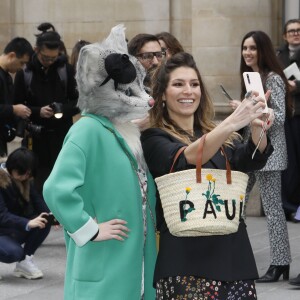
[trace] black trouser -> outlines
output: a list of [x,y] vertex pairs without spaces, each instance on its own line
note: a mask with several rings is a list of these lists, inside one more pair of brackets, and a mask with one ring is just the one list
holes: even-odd
[[65,135],[65,131],[59,132],[61,131],[47,131],[32,139],[33,151],[38,159],[38,168],[37,173],[35,179],[35,186],[39,193],[43,194],[42,193],[44,183],[49,176],[51,172],[62,146]]
[[291,119],[286,120],[285,125],[285,130],[287,147],[288,159],[288,165],[287,169],[282,172],[282,199],[283,207],[286,213],[295,212],[300,204],[300,116],[295,116]]
[[0,134],[0,157],[4,157],[7,156],[7,145],[6,141],[3,140]]
[[[10,234],[6,234],[4,235],[0,234],[0,262],[7,263],[11,263],[19,261],[24,260],[26,255],[33,255],[47,237],[52,226],[48,223],[44,229],[35,228],[28,231],[18,231],[20,232],[15,231]],[[24,247],[21,246],[24,244]]]

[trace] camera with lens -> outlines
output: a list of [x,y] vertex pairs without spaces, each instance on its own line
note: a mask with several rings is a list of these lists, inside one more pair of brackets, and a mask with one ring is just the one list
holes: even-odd
[[49,105],[52,110],[53,110],[54,116],[54,117],[58,119],[62,118],[63,114],[63,108],[62,103],[54,102]]
[[40,134],[43,128],[43,126],[34,124],[27,119],[22,119],[17,123],[16,130],[16,136],[20,137],[24,137],[25,135],[25,130],[29,132],[31,134],[36,136]]

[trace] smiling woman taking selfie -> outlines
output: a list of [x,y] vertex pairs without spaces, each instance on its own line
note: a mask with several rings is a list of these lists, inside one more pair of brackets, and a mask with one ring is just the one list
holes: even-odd
[[[145,157],[150,171],[155,178],[168,174],[178,150],[185,146],[185,150],[179,155],[174,167],[174,172],[195,168],[202,137],[206,135],[202,159],[202,169],[208,168],[223,170],[227,168],[224,156],[221,152],[222,145],[232,169],[243,172],[262,168],[265,164],[273,149],[268,138],[264,136],[253,159],[251,157],[257,145],[261,128],[261,114],[258,109],[265,106],[262,99],[253,94],[242,102],[238,108],[217,127],[213,122],[213,106],[194,60],[190,54],[182,52],[170,57],[157,71],[153,88],[153,96],[155,103],[150,112],[150,119],[151,127],[142,133],[141,139]],[[160,233],[160,244],[154,278],[154,283],[156,287],[156,299],[187,299],[187,295],[192,295],[194,299],[237,299],[244,293],[243,299],[256,299],[256,294],[254,280],[258,276],[253,254],[247,233],[244,221],[240,220],[237,232],[223,235],[193,236],[175,236],[170,231],[162,208],[161,199],[157,196],[157,226]],[[252,137],[247,144],[242,144],[236,131],[249,124],[252,128]],[[274,117],[271,109],[267,129],[272,125]]]

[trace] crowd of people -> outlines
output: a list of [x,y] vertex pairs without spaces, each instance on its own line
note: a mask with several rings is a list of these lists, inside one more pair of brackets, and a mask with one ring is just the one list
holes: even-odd
[[[1,205],[0,214],[1,241],[0,246],[0,261],[8,263],[16,262],[15,276],[31,279],[43,277],[43,272],[34,264],[33,255],[50,231],[51,225],[47,220],[49,210],[42,196],[42,190],[44,182],[49,175],[62,145],[65,136],[73,122],[73,117],[78,111],[77,105],[78,93],[76,88],[75,73],[74,68],[68,62],[63,41],[53,25],[49,23],[43,23],[37,27],[39,32],[36,36],[36,43],[34,47],[24,38],[16,37],[8,43],[0,57],[0,112],[1,116],[0,131],[0,153],[4,164],[2,170],[0,200]],[[18,149],[7,157],[7,143],[13,140],[17,136],[22,137],[22,148]],[[56,117],[57,109],[63,115]]]
[[[51,23],[39,24],[34,48],[25,38],[16,37],[9,42],[0,57],[0,155],[3,159],[0,171],[0,263],[16,263],[13,275],[30,279],[43,278],[43,272],[34,264],[33,256],[51,230],[50,210],[66,231],[67,259],[65,290],[65,299],[97,298],[104,297],[113,282],[120,288],[113,292],[117,296],[127,294],[129,299],[185,299],[190,292],[195,299],[257,299],[255,284],[289,279],[291,252],[286,221],[300,222],[300,140],[298,134],[300,115],[300,80],[294,77],[286,78],[284,69],[294,63],[300,68],[300,19],[291,19],[285,25],[283,31],[284,44],[276,50],[268,34],[262,31],[250,31],[242,38],[240,52],[241,98],[228,101],[233,112],[218,125],[213,122],[213,103],[194,59],[173,35],[165,31],[155,34],[139,33],[127,42],[125,38],[116,45],[116,40],[96,45],[82,39],[75,43],[70,59],[60,35]],[[168,227],[160,197],[153,180],[169,173],[171,168],[176,172],[195,168],[199,146],[205,138],[202,161],[203,168],[225,170],[224,152],[229,158],[231,169],[246,173],[249,177],[245,198],[246,205],[254,183],[258,183],[264,213],[266,217],[270,247],[270,263],[266,274],[259,277],[244,218],[241,216],[237,232],[232,234],[190,237],[179,237],[172,235]],[[247,94],[243,78],[243,72],[259,72],[267,100],[268,114],[261,113],[266,104],[255,90]],[[7,154],[7,144],[16,136],[22,137],[22,147]],[[123,256],[129,261],[135,271],[125,279]],[[90,291],[83,289],[74,295],[73,286],[83,287],[82,283],[89,283]],[[300,275],[289,280],[290,284],[300,286]],[[156,254],[154,231],[159,232],[159,246]],[[111,254],[118,258],[108,271],[107,261],[112,261]],[[115,98],[122,102],[122,109],[113,104]],[[95,275],[95,260],[102,271]],[[111,103],[102,105],[102,101],[111,96]],[[81,115],[80,121],[73,125],[75,115]],[[222,247],[222,262],[218,251]],[[119,191],[113,189],[117,181]],[[53,186],[57,189],[55,194],[51,191]],[[121,171],[115,175],[114,168]],[[105,277],[107,282],[99,283]]]

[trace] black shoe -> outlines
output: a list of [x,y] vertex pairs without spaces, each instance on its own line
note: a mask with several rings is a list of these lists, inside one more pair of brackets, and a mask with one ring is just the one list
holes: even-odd
[[261,283],[276,282],[283,274],[283,280],[288,280],[289,278],[289,273],[290,267],[289,265],[285,265],[281,266],[270,265],[270,266],[265,275],[256,280],[257,283]]
[[291,279],[289,282],[289,284],[297,286],[300,286],[300,274],[295,278]]
[[294,223],[300,223],[300,220],[299,220],[295,218],[296,216],[296,212],[292,212],[294,213],[290,213],[286,214],[286,220],[289,221],[293,222]]

